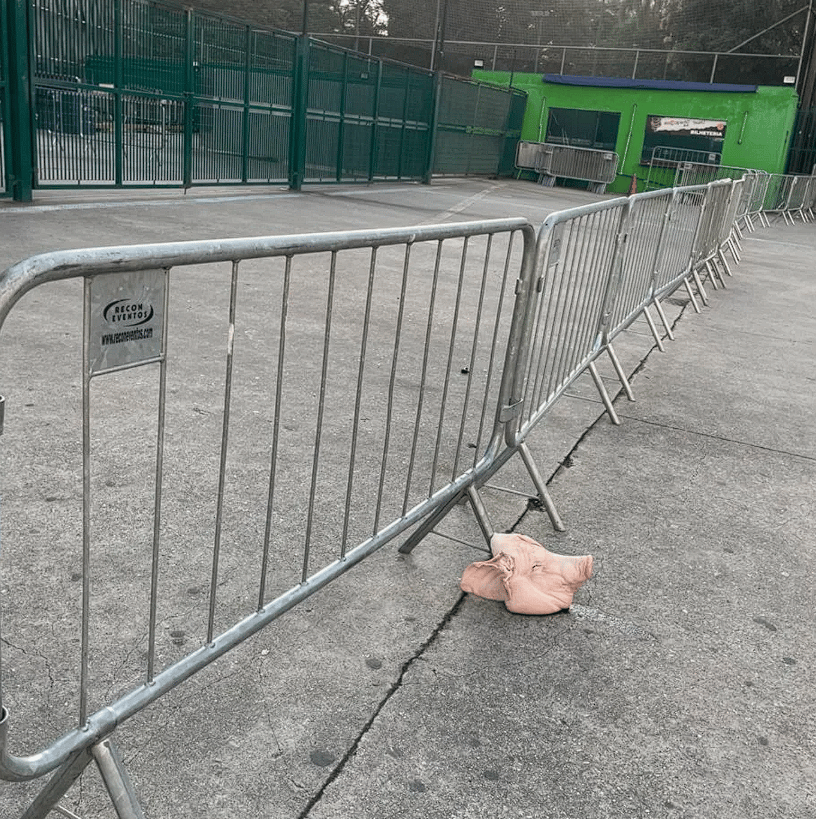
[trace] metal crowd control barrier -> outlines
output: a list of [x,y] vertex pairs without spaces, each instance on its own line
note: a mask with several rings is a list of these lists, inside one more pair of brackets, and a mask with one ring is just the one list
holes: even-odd
[[[613,349],[614,339],[643,313],[660,343],[649,309],[654,304],[671,338],[659,301],[681,286],[706,298],[699,274],[721,251],[742,198],[742,184],[728,181],[619,198],[550,215],[536,234],[524,218],[343,233],[58,252],[31,258],[0,275],[0,329],[17,332],[15,356],[44,341],[24,310],[11,310],[24,295],[56,287],[62,335],[71,335],[69,316],[82,315],[81,401],[38,427],[33,454],[47,452],[54,439],[81,441],[60,469],[69,484],[78,467],[82,482],[79,500],[63,507],[57,520],[40,510],[31,492],[44,470],[34,462],[4,504],[4,528],[16,534],[4,553],[19,558],[42,543],[44,529],[59,528],[54,559],[79,582],[71,607],[29,578],[11,574],[3,586],[26,606],[6,606],[2,634],[21,632],[1,648],[36,657],[37,623],[27,623],[28,613],[58,606],[49,624],[66,665],[76,670],[58,704],[72,703],[70,716],[53,705],[30,714],[31,702],[0,684],[0,778],[21,782],[54,773],[23,819],[43,819],[93,760],[99,769],[121,819],[141,819],[141,809],[110,738],[115,728],[389,542],[402,539],[400,551],[408,552],[461,500],[467,498],[486,537],[494,531],[478,490],[518,453],[556,530],[564,528],[526,441],[533,430],[582,373],[589,371],[612,423],[619,420],[594,362],[607,353],[628,396],[632,393]],[[6,371],[0,419],[5,449],[17,465],[30,453],[18,419],[29,363]],[[10,723],[25,718],[47,727],[36,754],[13,753]],[[198,646],[184,654],[161,627],[174,618],[190,624]],[[125,644],[106,656],[118,598],[134,601],[121,628]],[[194,617],[180,587],[192,572],[203,591],[201,611]],[[74,365],[55,356],[49,363],[70,384]]]
[[[82,476],[81,500],[49,525],[78,529],[76,542],[64,544],[78,580],[70,618],[61,610],[51,619],[76,674],[59,703],[74,700],[73,725],[30,755],[13,754],[9,727],[20,715],[20,698],[0,686],[0,778],[23,781],[56,772],[25,818],[45,817],[93,758],[108,786],[123,795],[120,817],[142,816],[108,738],[113,729],[465,490],[497,453],[503,430],[488,408],[504,405],[502,374],[508,340],[517,272],[531,265],[535,232],[524,218],[450,225],[58,252],[37,256],[8,269],[0,278],[0,322],[24,334],[12,308],[28,292],[56,286],[62,316],[75,315],[82,330],[81,408],[67,407],[57,440],[81,439],[74,470]],[[99,659],[113,612],[102,623],[94,595],[104,590],[141,603],[141,615],[131,613],[121,632],[132,639],[116,660],[129,671],[130,690],[108,699],[116,685]],[[191,602],[176,590],[182,576],[197,576],[202,589],[198,647],[181,657],[160,625]],[[49,523],[31,512],[31,493],[20,490],[3,507],[6,535],[3,551],[10,557],[38,547],[46,534],[24,534]],[[27,398],[25,366],[6,369],[5,451],[22,459],[21,405]],[[31,580],[16,587],[12,577],[10,596],[25,595],[25,605],[7,607],[2,636],[19,629],[14,646],[26,646],[26,613],[40,605],[45,612],[60,603]],[[148,489],[124,493],[116,486],[126,479]],[[79,278],[85,289],[66,290],[66,280]],[[51,715],[55,724],[65,724],[67,715]],[[80,635],[76,656],[69,650]]]
[[[620,422],[594,362],[607,352],[626,396],[633,399],[630,387],[612,346],[613,339],[641,315],[645,315],[659,349],[663,348],[648,309],[653,304],[659,311],[669,338],[673,337],[659,302],[684,284],[695,310],[699,310],[690,281],[705,300],[705,292],[698,272],[720,249],[719,239],[733,210],[726,208],[742,191],[729,180],[665,192],[657,191],[552,214],[541,227],[532,281],[519,287],[516,318],[523,327],[521,351],[509,386],[503,392],[511,397],[499,414],[507,420],[504,451],[498,455],[490,473],[518,452],[555,530],[564,527],[526,440],[558,399],[588,370],[612,424]],[[492,528],[478,490],[490,475],[483,475],[466,490],[485,533]],[[429,527],[432,519],[421,525]]]
[[558,177],[589,182],[591,192],[601,193],[605,191],[607,185],[615,179],[618,163],[618,155],[613,151],[590,149],[547,143],[519,142],[516,157],[516,166],[521,169],[535,170],[539,175],[539,183],[552,187]]
[[809,221],[813,218],[814,192],[814,177],[810,176],[772,174],[770,178],[763,202],[763,224],[768,224],[767,214],[775,214],[783,219],[787,223],[794,224],[796,214],[804,221]]
[[771,174],[759,171],[754,172],[755,183],[751,194],[751,198],[746,216],[745,224],[749,231],[755,231],[755,219],[759,221],[761,225],[768,226],[769,223],[764,212],[764,205],[768,192],[768,188],[771,182]]

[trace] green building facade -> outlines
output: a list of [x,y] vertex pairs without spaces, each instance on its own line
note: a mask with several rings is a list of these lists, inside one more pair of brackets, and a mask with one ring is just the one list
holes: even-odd
[[607,187],[610,192],[627,192],[635,176],[642,191],[647,177],[660,177],[649,165],[655,147],[659,147],[658,155],[670,155],[694,161],[713,161],[721,165],[764,170],[776,174],[784,171],[796,116],[798,97],[792,87],[780,87],[615,79],[481,71],[473,71],[474,79],[524,91],[529,95],[520,139],[538,142],[550,142],[615,151],[619,158],[617,178]]

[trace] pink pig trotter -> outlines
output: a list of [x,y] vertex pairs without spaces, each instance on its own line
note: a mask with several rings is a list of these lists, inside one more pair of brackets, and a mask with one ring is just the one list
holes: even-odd
[[485,598],[504,602],[509,611],[522,614],[550,614],[569,607],[577,590],[593,573],[593,556],[566,556],[552,553],[529,537],[515,533],[507,534],[496,533],[491,538],[492,559],[472,564],[465,569],[460,585],[463,591]]

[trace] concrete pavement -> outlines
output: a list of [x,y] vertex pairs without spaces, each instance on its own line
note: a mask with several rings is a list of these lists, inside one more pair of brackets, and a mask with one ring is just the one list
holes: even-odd
[[[816,459],[813,364],[816,359],[816,234],[813,226],[778,224],[746,237],[741,265],[699,316],[680,297],[669,304],[676,338],[661,355],[639,324],[625,334],[618,349],[638,400],[616,399],[622,426],[609,425],[591,391],[561,401],[530,442],[569,531],[553,533],[545,514],[527,501],[531,488],[516,463],[499,475],[503,488],[485,491],[496,527],[531,535],[555,552],[595,555],[595,575],[580,591],[570,612],[527,618],[458,591],[458,578],[483,547],[468,509],[458,509],[407,558],[387,548],[116,732],[116,739],[149,819],[343,819],[347,817],[536,817],[566,819],[661,817],[697,819],[806,819],[816,815],[814,585]],[[34,252],[62,247],[358,227],[521,215],[539,222],[548,212],[600,197],[525,183],[451,180],[434,185],[323,189],[298,195],[247,193],[131,201],[57,198],[26,208],[0,207],[4,267]],[[113,816],[95,772],[90,770],[64,801],[67,809],[86,819]],[[0,815],[17,816],[37,787],[1,784]],[[46,696],[58,698],[64,671],[45,663]],[[25,660],[6,644],[3,661],[24,668]]]

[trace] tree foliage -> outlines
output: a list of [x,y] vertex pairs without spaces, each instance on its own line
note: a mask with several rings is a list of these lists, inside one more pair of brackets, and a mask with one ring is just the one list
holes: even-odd
[[[379,0],[308,0],[308,29],[314,32],[356,34],[367,36],[385,34],[385,21]],[[304,0],[190,0],[189,5],[196,9],[241,19],[259,26],[298,32],[302,30],[304,21]]]
[[512,0],[440,0],[436,3],[399,0],[382,0],[382,8],[388,19],[388,36],[406,38],[433,38],[435,28],[444,30],[445,41],[456,41],[633,48],[681,49],[703,51],[729,51],[750,39],[743,51],[755,53],[797,53],[801,47],[806,17],[803,0],[735,0],[725,3],[714,0]]

